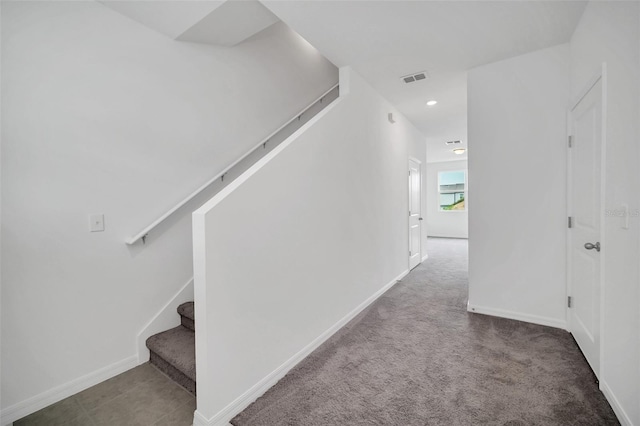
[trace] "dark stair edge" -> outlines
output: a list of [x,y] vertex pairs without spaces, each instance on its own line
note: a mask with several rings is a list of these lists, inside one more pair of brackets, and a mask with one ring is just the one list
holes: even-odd
[[191,394],[196,395],[196,382],[187,376],[152,350],[150,350],[150,363],[169,378],[181,386]]
[[181,321],[181,325],[195,332],[195,320],[194,301],[189,301],[191,302],[186,302],[180,305],[177,309],[178,314],[180,315]]
[[177,311],[181,316],[191,319],[193,322],[195,319],[195,314],[194,303],[195,302],[191,301],[190,302],[186,302],[178,306]]
[[195,332],[195,324],[194,320],[184,316],[181,316],[181,325],[190,330]]
[[146,342],[147,348],[170,364],[191,380],[196,381],[195,364],[195,333],[181,326],[176,327],[149,337]]
[[181,326],[176,327],[154,335],[147,339],[146,345],[150,352],[154,354],[156,358],[160,358],[167,364],[191,381],[196,382],[195,343],[195,334],[193,331]]

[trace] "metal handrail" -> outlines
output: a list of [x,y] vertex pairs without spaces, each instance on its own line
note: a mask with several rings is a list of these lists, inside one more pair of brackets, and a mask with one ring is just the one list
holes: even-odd
[[149,225],[133,236],[126,240],[126,245],[132,245],[141,240],[145,243],[146,238],[150,231],[170,217],[174,213],[201,193],[219,179],[223,179],[226,174],[255,151],[266,144],[272,138],[290,124],[301,117],[304,113],[338,87],[337,83],[292,118],[277,129],[246,153],[240,157],[228,167],[201,186]]

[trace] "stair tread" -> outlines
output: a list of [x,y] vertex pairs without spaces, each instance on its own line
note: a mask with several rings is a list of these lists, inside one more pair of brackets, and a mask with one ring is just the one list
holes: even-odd
[[195,349],[195,332],[182,326],[179,326],[155,335],[147,339],[146,344],[150,351],[155,353],[189,378],[194,381],[196,380]]
[[192,320],[193,321],[195,320],[194,309],[194,303],[192,300],[191,302],[187,302],[180,305],[177,310],[180,315],[188,318]]

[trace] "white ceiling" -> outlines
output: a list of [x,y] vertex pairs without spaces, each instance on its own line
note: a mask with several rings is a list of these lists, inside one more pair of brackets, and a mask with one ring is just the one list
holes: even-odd
[[99,0],[99,2],[113,10],[132,19],[173,39],[176,38],[194,25],[194,24],[213,11],[224,4],[226,0],[217,0],[199,1],[185,0],[143,1],[121,0]]
[[279,19],[274,15],[257,0],[229,0],[196,23],[177,38],[178,40],[227,46],[233,46],[279,21]]
[[[429,162],[465,159],[466,155],[457,156],[443,142],[460,139],[466,148],[466,71],[478,66],[569,41],[586,5],[585,1],[528,1],[524,0],[492,1],[401,1],[397,0],[377,1],[366,0],[308,1],[261,0],[276,16],[266,10],[255,0],[139,0],[101,0],[105,5],[175,39],[216,44],[232,45],[276,21],[279,17],[338,66],[350,65],[403,113],[425,134]],[[405,85],[399,77],[426,70],[431,78]],[[424,104],[431,99],[439,101],[436,106],[428,107]]]
[[279,19],[274,15],[257,0],[105,0],[98,0],[105,6],[173,39],[184,41],[226,46],[233,46],[279,21]]
[[[262,3],[313,45],[338,66],[350,65],[413,122],[427,137],[428,161],[446,161],[466,158],[466,154],[458,157],[443,143],[447,140],[461,140],[466,147],[466,70],[482,65],[554,45],[568,42],[583,12],[586,2],[578,1],[290,1],[266,0]],[[427,69],[430,79],[408,84],[402,83],[398,77]],[[428,99],[436,99],[439,103],[433,107],[425,107]]]

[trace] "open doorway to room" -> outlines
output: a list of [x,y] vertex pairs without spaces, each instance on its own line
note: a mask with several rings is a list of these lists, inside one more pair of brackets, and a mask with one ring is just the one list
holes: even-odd
[[463,160],[427,164],[428,200],[427,231],[429,237],[450,238],[468,238],[468,205],[467,198],[468,188],[467,159]]
[[[467,108],[467,72],[458,72],[450,75],[443,80],[441,87],[429,82],[428,94],[425,98],[423,117],[425,125],[427,160],[424,170],[426,177],[426,212],[425,217],[426,233],[429,239],[442,238],[469,239],[468,225],[469,209],[468,196],[470,181],[468,173]],[[434,249],[427,243],[427,255]]]
[[[453,274],[461,274],[465,276],[468,272],[469,210],[474,207],[469,205],[470,178],[468,170],[467,109],[467,72],[461,72],[448,76],[444,82],[446,89],[431,87],[428,94],[429,99],[424,106],[424,120],[429,123],[425,131],[426,139],[427,162],[424,168],[426,180],[426,209],[425,220],[427,239],[426,254],[432,262],[446,264]],[[464,286],[465,302],[468,295],[466,280]]]

